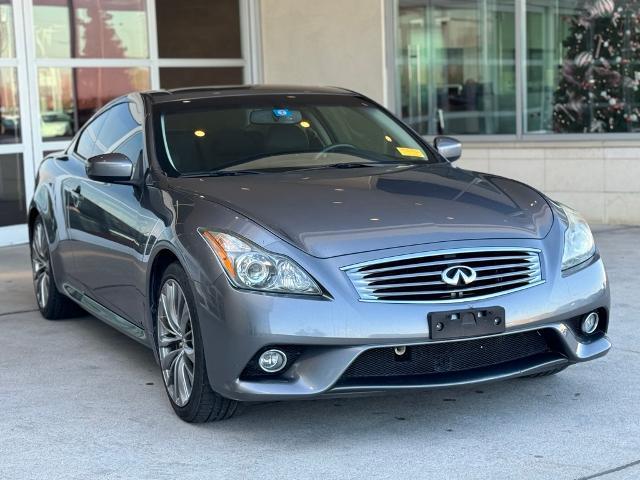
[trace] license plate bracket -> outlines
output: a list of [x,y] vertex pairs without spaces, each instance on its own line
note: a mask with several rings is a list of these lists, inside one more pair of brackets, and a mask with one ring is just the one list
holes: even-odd
[[433,312],[428,315],[429,330],[431,339],[450,339],[471,337],[503,333],[505,330],[505,311],[503,307],[496,306],[474,309],[469,309],[455,310],[443,312]]

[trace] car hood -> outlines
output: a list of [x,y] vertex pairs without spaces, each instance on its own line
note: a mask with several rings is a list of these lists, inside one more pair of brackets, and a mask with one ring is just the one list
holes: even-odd
[[374,250],[442,241],[481,239],[539,239],[546,236],[553,223],[552,211],[542,196],[535,190],[519,182],[496,176],[463,170],[446,164],[419,166],[404,165],[342,169],[337,168],[217,177],[172,179],[172,186],[226,206],[260,224],[286,241],[314,256],[323,258]]

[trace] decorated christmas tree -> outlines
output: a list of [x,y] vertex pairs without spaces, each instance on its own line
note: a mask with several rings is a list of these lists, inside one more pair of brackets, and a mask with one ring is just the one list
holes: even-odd
[[640,0],[596,0],[585,3],[579,14],[563,19],[570,23],[568,37],[563,41],[564,51],[564,61],[560,68],[560,79],[554,95],[554,108],[553,117],[554,131],[565,133],[600,132],[627,132],[640,131]]

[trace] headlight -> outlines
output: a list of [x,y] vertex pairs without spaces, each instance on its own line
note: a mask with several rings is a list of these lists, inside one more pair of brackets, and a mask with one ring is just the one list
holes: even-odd
[[267,251],[251,243],[231,234],[202,229],[200,233],[212,249],[221,264],[231,283],[237,287],[269,292],[317,295],[321,294],[321,290],[311,276],[292,260],[287,257]]
[[560,205],[567,219],[568,227],[564,235],[564,248],[562,262],[562,270],[566,270],[587,260],[595,254],[595,242],[591,231],[586,221],[574,210],[564,205]]

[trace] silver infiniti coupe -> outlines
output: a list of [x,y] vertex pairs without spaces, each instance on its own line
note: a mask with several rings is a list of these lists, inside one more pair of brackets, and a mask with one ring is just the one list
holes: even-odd
[[102,108],[79,132],[66,150],[48,156],[41,164],[28,218],[35,291],[43,317],[54,320],[83,309],[151,348],[158,361],[170,403],[184,421],[199,422],[229,418],[241,401],[297,399],[396,390],[410,391],[558,373],[570,365],[600,357],[608,352],[609,284],[590,229],[578,213],[521,182],[455,167],[454,161],[462,154],[459,141],[437,136],[431,145],[373,100],[344,89],[252,86],[154,91],[120,97]]

